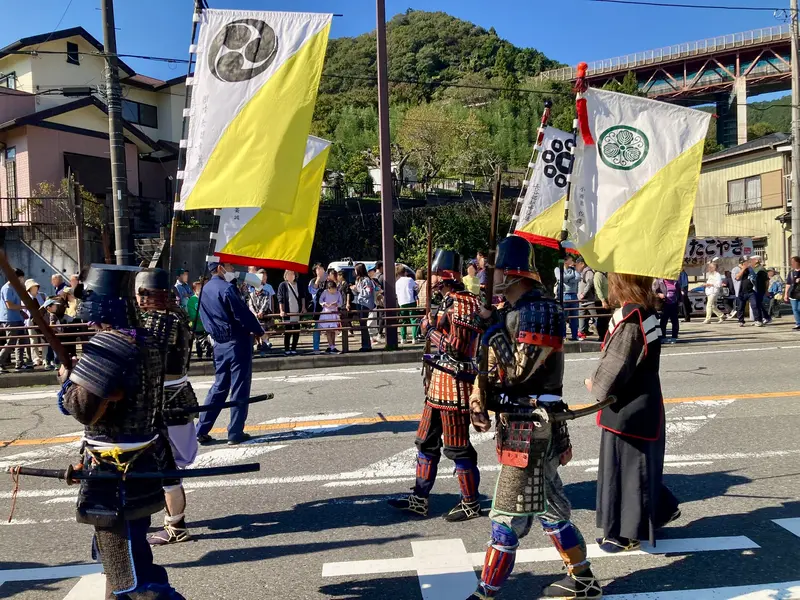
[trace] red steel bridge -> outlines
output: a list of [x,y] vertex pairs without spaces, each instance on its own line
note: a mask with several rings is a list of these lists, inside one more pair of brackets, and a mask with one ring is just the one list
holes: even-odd
[[[589,63],[588,76],[591,85],[599,87],[613,81],[620,81],[629,72],[635,73],[641,91],[651,98],[683,105],[716,104],[718,141],[727,146],[747,142],[747,96],[791,89],[791,61],[789,24],[706,39]],[[540,74],[540,79],[573,80],[576,75],[575,67],[565,67]]]

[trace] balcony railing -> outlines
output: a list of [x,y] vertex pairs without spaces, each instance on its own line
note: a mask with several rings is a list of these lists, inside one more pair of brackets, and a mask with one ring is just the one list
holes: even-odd
[[762,201],[761,197],[757,197],[738,201],[728,201],[727,206],[727,214],[737,214],[761,210],[762,206]]

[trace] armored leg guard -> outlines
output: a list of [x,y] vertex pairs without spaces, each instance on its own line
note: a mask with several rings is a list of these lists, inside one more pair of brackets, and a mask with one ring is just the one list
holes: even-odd
[[414,494],[422,498],[427,498],[430,494],[436,479],[438,471],[439,456],[429,455],[418,451],[416,471],[416,482],[414,490]]
[[602,598],[603,593],[600,584],[593,574],[588,568],[579,575],[575,574],[569,574],[561,580],[546,587],[543,591],[542,596],[548,598],[573,599],[591,599],[593,600]]
[[589,564],[585,542],[581,533],[571,521],[550,522],[541,520],[544,531],[558,551],[570,575],[579,574],[589,569]]
[[480,516],[480,505],[478,492],[478,488],[480,480],[480,473],[475,463],[470,459],[455,459],[456,467],[455,472],[458,479],[462,497],[460,502],[444,517],[448,522],[459,522],[476,518]]
[[94,557],[102,561],[107,580],[107,590],[115,594],[117,599],[144,600],[185,600],[170,586],[165,568],[154,564],[152,553],[146,539],[146,533],[150,523],[150,517],[129,521],[119,521],[114,526],[106,528],[96,527],[93,551]]
[[183,486],[179,484],[174,486],[168,486],[164,488],[166,503],[166,513],[164,523],[164,529],[148,537],[149,545],[158,546],[188,541],[191,537],[185,522],[186,495]]
[[492,522],[492,538],[489,543],[478,589],[472,597],[477,598],[491,598],[495,597],[512,572],[515,562],[516,551],[519,544],[518,536],[512,528],[500,523]]

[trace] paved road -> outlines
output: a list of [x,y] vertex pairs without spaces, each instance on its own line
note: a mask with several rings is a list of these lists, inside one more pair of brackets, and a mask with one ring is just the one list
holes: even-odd
[[[457,502],[457,485],[444,458],[432,503],[433,518],[408,520],[387,508],[384,500],[409,488],[413,478],[413,438],[422,399],[418,366],[413,364],[382,368],[361,367],[254,377],[254,393],[273,391],[275,400],[252,406],[249,423],[256,440],[236,449],[220,444],[201,450],[198,467],[260,461],[262,472],[237,479],[196,481],[188,485],[189,516],[196,541],[157,550],[157,560],[168,567],[173,583],[191,600],[281,597],[298,598],[463,600],[474,585],[488,535],[488,518],[454,526],[437,517]],[[800,597],[800,379],[795,375],[800,337],[783,324],[763,336],[728,324],[714,330],[692,323],[685,343],[666,349],[661,369],[669,419],[666,482],[682,501],[683,518],[665,530],[655,549],[635,555],[596,558],[595,568],[611,598],[630,600],[785,600]],[[75,488],[27,478],[22,481],[13,522],[4,523],[11,499],[11,481],[0,492],[0,597],[21,600],[100,600],[103,583],[97,566],[90,563],[91,528],[74,523]],[[58,467],[74,457],[78,427],[55,409],[54,388],[0,389],[0,440],[13,441],[0,450],[0,467],[18,464]],[[562,473],[575,508],[575,519],[590,543],[596,535],[593,510],[599,433],[590,418],[571,428],[576,458]],[[536,598],[538,588],[562,573],[545,537],[535,531],[522,542],[517,568],[503,598]],[[596,355],[570,355],[565,396],[573,405],[589,401],[581,383],[596,365]],[[491,435],[475,436],[483,473],[482,492],[490,495],[497,472]],[[207,377],[193,381],[200,394],[210,385]]]

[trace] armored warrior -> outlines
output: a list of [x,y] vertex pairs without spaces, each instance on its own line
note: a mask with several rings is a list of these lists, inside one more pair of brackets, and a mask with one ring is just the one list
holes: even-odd
[[184,600],[170,585],[166,570],[154,564],[151,550],[146,538],[152,515],[165,507],[161,478],[129,478],[130,474],[138,472],[163,472],[172,462],[169,446],[160,436],[157,423],[163,392],[162,356],[156,341],[140,324],[134,297],[134,277],[139,268],[119,266],[94,265],[89,271],[84,284],[78,316],[99,331],[83,347],[83,355],[71,369],[65,364],[59,374],[63,385],[58,397],[60,409],[84,425],[82,468],[87,475],[126,474],[128,478],[90,477],[81,481],[77,509],[77,521],[95,526],[93,554],[102,561],[107,580],[107,595],[126,600]]
[[[161,350],[164,369],[164,394],[161,415],[162,424],[166,431],[176,467],[182,469],[192,464],[197,456],[198,446],[194,421],[198,413],[189,412],[198,406],[197,398],[187,376],[192,339],[188,316],[184,309],[177,305],[167,271],[160,269],[147,269],[136,275],[135,288],[143,325],[156,340]],[[163,481],[166,503],[164,529],[148,537],[150,545],[163,545],[186,541],[191,538],[185,520],[186,495],[181,481]]]
[[482,389],[483,381],[474,389],[470,400],[471,418],[476,430],[485,431],[491,428],[487,410],[497,413],[497,451],[501,467],[491,511],[492,532],[478,589],[469,599],[495,598],[511,573],[520,539],[527,535],[536,519],[559,552],[567,570],[566,578],[544,588],[543,597],[572,598],[602,598],[602,589],[591,571],[583,537],[571,520],[571,505],[564,492],[557,468],[570,462],[572,451],[566,422],[556,422],[555,416],[568,410],[562,399],[565,321],[560,305],[547,295],[536,274],[531,243],[517,236],[510,236],[499,243],[494,280],[496,292],[505,298],[503,309],[481,312],[488,322],[482,345],[490,355],[486,389]]
[[460,522],[480,516],[480,505],[478,491],[480,476],[477,464],[477,454],[469,439],[470,420],[469,401],[477,371],[474,361],[478,350],[481,332],[480,303],[478,297],[464,290],[461,280],[461,258],[456,252],[438,249],[431,270],[439,279],[437,286],[443,294],[443,299],[436,312],[423,322],[422,329],[430,337],[431,347],[436,353],[424,355],[424,367],[426,396],[422,417],[418,427],[416,442],[418,451],[416,469],[416,483],[410,495],[388,501],[391,506],[423,516],[428,514],[430,494],[436,479],[442,448],[446,457],[455,462],[455,469],[461,492],[461,500],[444,518],[451,522]]

